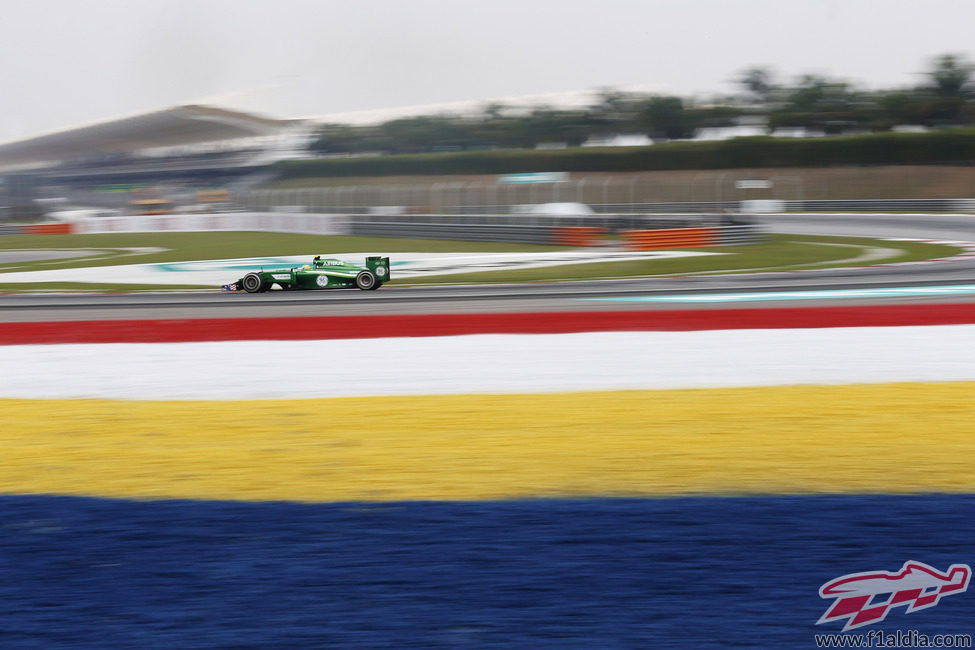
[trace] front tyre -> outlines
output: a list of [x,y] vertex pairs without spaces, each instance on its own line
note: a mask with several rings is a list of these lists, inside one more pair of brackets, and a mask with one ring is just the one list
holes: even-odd
[[241,281],[241,285],[246,292],[251,293],[257,293],[265,290],[265,283],[262,277],[256,273],[249,273],[243,277]]
[[361,290],[370,290],[374,289],[377,283],[376,276],[370,270],[363,270],[356,276],[355,281],[357,287]]

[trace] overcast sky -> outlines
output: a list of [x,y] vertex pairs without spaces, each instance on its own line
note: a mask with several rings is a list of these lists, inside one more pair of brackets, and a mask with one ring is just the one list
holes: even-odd
[[975,3],[971,0],[119,0],[0,0],[0,142],[182,104],[207,103],[284,118],[457,101],[616,87],[640,87],[682,95],[731,92],[738,73],[754,65],[769,66],[786,81],[804,73],[820,73],[877,88],[914,85],[935,55],[957,52],[975,61]]

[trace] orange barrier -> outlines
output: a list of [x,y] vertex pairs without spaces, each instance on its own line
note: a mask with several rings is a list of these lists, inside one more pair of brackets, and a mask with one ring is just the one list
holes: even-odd
[[621,234],[629,250],[647,250],[671,248],[692,248],[712,246],[718,244],[718,234],[715,228],[702,227],[698,228],[685,228],[625,231]]
[[561,226],[552,228],[552,242],[554,245],[571,246],[592,246],[597,244],[599,238],[606,233],[605,228],[595,227],[575,227]]
[[24,225],[20,227],[21,234],[32,235],[59,234],[72,234],[72,227],[70,223],[53,223],[51,224],[34,224]]

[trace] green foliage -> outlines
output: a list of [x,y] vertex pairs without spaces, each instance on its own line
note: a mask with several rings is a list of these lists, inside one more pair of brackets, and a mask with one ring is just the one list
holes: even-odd
[[924,133],[881,133],[864,135],[805,139],[760,137],[739,138],[722,141],[688,142],[670,142],[647,147],[585,148],[554,150],[504,150],[293,161],[278,163],[277,169],[281,178],[376,176],[401,175],[495,174],[550,171],[582,172],[587,171],[635,171],[775,167],[808,167],[916,163],[967,163],[975,159],[975,129],[956,129]]
[[774,97],[779,87],[774,80],[774,75],[769,69],[760,67],[754,67],[744,71],[739,78],[738,82],[745,90],[748,94],[747,99],[760,104],[769,104],[774,101]]
[[594,105],[585,109],[558,109],[542,106],[515,114],[496,103],[485,106],[481,115],[473,117],[444,115],[406,117],[371,126],[358,126],[331,124],[322,125],[310,149],[322,155],[373,153],[392,155],[499,149],[529,149],[552,143],[576,148],[589,139],[621,134],[646,133],[658,140],[691,138],[700,126],[721,126],[733,124],[741,109],[730,105],[700,106],[673,96],[641,96],[605,90]]
[[797,86],[787,93],[786,101],[770,113],[769,125],[772,130],[781,127],[801,127],[816,130],[828,134],[837,134],[851,128],[862,128],[874,121],[875,104],[870,101],[861,93],[845,82],[831,81],[821,77],[807,75],[801,78]]
[[645,132],[655,140],[664,140],[685,139],[692,138],[696,129],[691,116],[685,108],[683,100],[678,97],[666,96],[652,97],[641,104],[640,115],[645,124]]
[[[946,54],[930,62],[922,83],[913,88],[869,91],[843,80],[805,74],[790,84],[780,84],[770,70],[754,66],[737,77],[742,95],[708,102],[674,96],[633,94],[604,88],[588,108],[562,109],[541,106],[519,112],[498,103],[486,105],[479,116],[434,115],[402,118],[371,126],[323,125],[311,150],[326,156],[373,154],[398,155],[526,149],[554,143],[574,148],[589,140],[624,134],[647,134],[657,143],[692,139],[704,127],[734,126],[743,122],[766,125],[769,134],[780,128],[798,128],[827,135],[888,131],[901,124],[937,128],[975,126],[975,67],[962,56]],[[942,143],[923,145],[919,159],[906,159],[897,152],[911,151],[915,143],[879,140],[851,142],[834,149],[834,144],[782,146],[776,145],[733,144],[726,147],[669,150],[665,153],[569,153],[551,161],[559,166],[545,166],[549,153],[459,156],[448,160],[431,158],[409,160],[323,163],[314,174],[334,176],[436,173],[498,173],[519,171],[685,169],[710,168],[727,158],[733,167],[753,164],[746,152],[754,151],[777,159],[810,159],[812,164],[953,161]],[[288,166],[286,176],[306,174]],[[863,150],[876,149],[876,157],[866,156]],[[611,166],[603,168],[592,164],[598,160]],[[967,146],[958,138],[953,147]]]
[[937,96],[947,99],[966,99],[971,97],[973,93],[972,80],[973,66],[959,56],[949,54],[938,57],[935,61],[933,69],[929,73],[931,88]]

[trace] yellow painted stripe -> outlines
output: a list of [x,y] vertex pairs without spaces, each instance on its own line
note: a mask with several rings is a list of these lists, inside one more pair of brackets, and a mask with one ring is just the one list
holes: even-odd
[[0,493],[44,493],[144,498],[163,497],[297,501],[467,499],[544,496],[861,492],[898,493],[921,491],[975,492],[975,382],[793,387],[523,395],[475,395],[238,402],[169,402],[0,400]]

